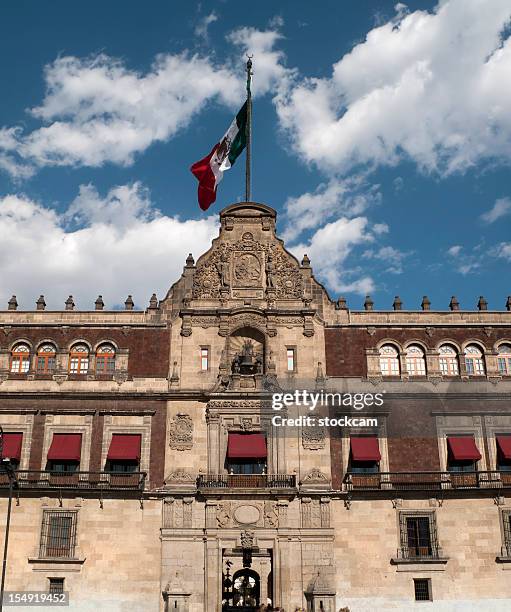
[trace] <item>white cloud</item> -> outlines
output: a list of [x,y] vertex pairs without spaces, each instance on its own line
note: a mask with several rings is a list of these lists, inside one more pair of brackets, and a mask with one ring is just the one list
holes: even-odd
[[[92,309],[97,294],[102,294],[106,304],[110,306],[123,303],[128,294],[132,294],[137,304],[145,308],[153,291],[162,299],[170,286],[180,275],[191,244],[196,258],[209,247],[218,230],[216,217],[211,216],[201,220],[182,221],[177,217],[166,216],[151,207],[147,191],[139,184],[113,188],[102,198],[91,185],[82,186],[78,196],[65,213],[60,214],[39,204],[22,195],[8,195],[0,198],[0,299],[5,305],[11,294],[16,294],[21,308],[32,309],[39,294],[44,294],[49,308],[62,309],[67,295],[73,295],[79,309]],[[76,220],[86,224],[76,230],[69,225]]]
[[349,279],[350,273],[341,267],[355,246],[374,241],[366,217],[357,217],[352,219],[342,218],[327,224],[316,231],[308,242],[288,247],[300,260],[304,252],[308,254],[315,274],[335,292],[351,292],[366,293],[374,288],[374,281],[368,276],[353,280]]
[[434,12],[418,11],[406,13],[400,5],[394,19],[368,32],[366,38],[335,64],[330,78],[310,78],[299,81],[276,101],[281,124],[288,132],[295,150],[305,161],[316,164],[328,173],[342,173],[357,165],[393,165],[404,159],[411,159],[424,171],[445,174],[464,170],[481,161],[499,159],[510,162],[511,156],[511,37],[502,38],[511,17],[510,0],[492,0],[491,7],[486,0],[442,0]]
[[408,252],[403,252],[391,246],[383,246],[376,250],[370,249],[361,254],[363,258],[368,259],[378,260],[389,266],[385,271],[389,273],[400,274],[403,272],[403,261],[411,254]]
[[227,40],[240,48],[244,54],[254,55],[254,67],[255,75],[253,81],[253,91],[255,95],[263,95],[271,92],[276,95],[288,88],[292,80],[296,75],[296,71],[285,66],[285,56],[282,51],[274,48],[283,35],[276,29],[270,29],[263,31],[248,27],[242,27],[227,36]]
[[466,252],[461,245],[454,245],[447,250],[447,254],[451,259],[451,263],[458,272],[464,276],[477,271],[482,268],[485,258],[485,253],[481,253],[481,244],[474,247],[470,252]]
[[260,31],[250,28],[240,28],[228,37],[231,43],[239,48],[235,53],[236,61],[229,58],[220,66],[210,58],[187,54],[159,54],[146,74],[131,70],[121,61],[103,54],[83,59],[71,56],[61,57],[45,67],[46,94],[40,106],[30,110],[31,115],[44,124],[40,127],[25,133],[19,128],[8,127],[0,130],[0,167],[14,176],[22,177],[42,166],[100,166],[107,162],[123,165],[131,165],[136,154],[143,152],[153,143],[168,141],[212,100],[236,110],[245,94],[245,75],[238,55],[248,52],[257,55],[257,77],[254,81],[254,95],[262,95],[284,82],[288,70],[281,65],[283,54],[273,49],[281,35],[275,30]]
[[363,176],[355,176],[343,180],[333,179],[328,183],[319,185],[314,192],[308,192],[296,197],[289,197],[284,205],[286,217],[286,226],[283,234],[284,240],[292,240],[298,237],[304,230],[313,229],[323,224],[334,215],[350,217],[359,215],[367,209],[372,204],[381,202],[381,195],[378,185],[366,186]]
[[450,256],[455,257],[456,257],[461,253],[462,247],[461,245],[455,245],[451,247],[450,247],[447,252]]
[[207,41],[209,36],[208,35],[208,29],[210,25],[218,20],[218,17],[213,10],[211,13],[203,17],[199,22],[195,28],[194,32],[197,37],[201,38],[205,41]]
[[502,242],[499,244],[490,251],[491,256],[499,258],[504,259],[511,262],[511,242]]
[[503,198],[497,199],[493,207],[487,212],[482,214],[481,218],[485,223],[489,224],[493,223],[497,220],[506,215],[511,214],[511,198]]

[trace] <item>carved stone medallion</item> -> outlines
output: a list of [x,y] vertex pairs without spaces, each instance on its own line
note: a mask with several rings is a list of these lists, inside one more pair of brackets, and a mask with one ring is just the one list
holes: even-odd
[[256,506],[252,505],[240,505],[235,509],[234,514],[234,518],[238,524],[246,525],[255,524],[259,521],[260,517],[260,511]]
[[234,265],[234,273],[235,285],[239,287],[257,287],[261,285],[261,265],[257,256],[252,253],[235,254]]
[[191,418],[188,414],[179,413],[171,420],[169,427],[169,433],[170,449],[183,451],[192,449],[193,445],[193,422]]
[[319,450],[325,448],[325,431],[323,427],[317,426],[310,427],[302,427],[302,444],[305,449],[314,450]]

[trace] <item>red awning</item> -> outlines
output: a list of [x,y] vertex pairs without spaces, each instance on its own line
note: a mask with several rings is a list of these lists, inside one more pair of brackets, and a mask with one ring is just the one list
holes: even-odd
[[377,462],[381,460],[381,454],[379,449],[378,438],[374,436],[367,436],[363,437],[352,437],[350,441],[351,443],[351,455],[353,460],[358,461],[375,461]]
[[507,460],[511,460],[511,435],[503,435],[499,436],[496,436],[497,446],[499,454],[501,458]]
[[21,433],[3,432],[3,457],[8,458],[12,460],[20,461],[21,455],[22,442],[23,434]]
[[75,461],[79,462],[81,457],[81,434],[53,434],[52,442],[47,455],[48,460],[53,461]]
[[121,461],[139,461],[141,453],[141,434],[113,434],[107,457],[108,460]]
[[263,459],[267,458],[266,439],[262,433],[249,433],[245,434],[241,433],[229,433],[228,440],[228,444],[227,457],[230,459]]
[[472,436],[465,436],[461,437],[447,437],[448,447],[448,451],[453,459],[459,461],[477,461],[481,459],[481,454],[478,449]]

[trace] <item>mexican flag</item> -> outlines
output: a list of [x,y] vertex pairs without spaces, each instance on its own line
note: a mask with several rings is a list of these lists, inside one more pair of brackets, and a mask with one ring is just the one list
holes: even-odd
[[207,156],[193,164],[190,169],[199,182],[198,191],[198,199],[200,208],[205,211],[216,199],[216,193],[217,187],[223,176],[223,172],[230,169],[246,146],[247,110],[247,102],[245,102],[220,142],[216,144]]

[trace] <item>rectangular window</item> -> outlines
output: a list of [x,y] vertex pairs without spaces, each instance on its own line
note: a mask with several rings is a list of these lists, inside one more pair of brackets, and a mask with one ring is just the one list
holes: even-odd
[[28,356],[13,356],[11,364],[11,373],[27,373],[29,370],[30,360]]
[[431,580],[426,578],[414,579],[414,592],[416,601],[432,601],[431,586]]
[[294,372],[295,370],[295,349],[291,347],[287,349],[287,371]]
[[115,370],[115,359],[110,356],[96,356],[96,372],[99,374],[113,374]]
[[511,373],[511,357],[499,357],[498,360],[498,366],[499,372],[503,375],[510,375]]
[[43,514],[40,549],[40,558],[75,558],[76,536],[76,527],[77,511],[62,511],[44,510]]
[[476,445],[474,436],[470,435],[464,435],[460,436],[447,436],[447,470],[450,472],[477,472],[477,463],[481,458],[481,454]]
[[405,559],[418,559],[423,558],[430,559],[439,557],[436,524],[436,517],[434,512],[408,511],[404,511],[399,513],[400,535],[400,551],[398,551],[398,557]]
[[51,472],[58,472],[73,473],[77,472],[79,467],[79,463],[75,461],[65,461],[62,460],[58,461],[48,461],[48,470]]
[[88,371],[88,358],[78,357],[72,357],[70,361],[70,374],[86,374]]
[[432,553],[429,521],[429,517],[406,517],[407,534],[408,554],[411,557],[430,557]]
[[133,473],[138,471],[139,467],[138,462],[134,461],[109,461],[107,465],[107,471],[118,473]]
[[205,371],[209,370],[209,348],[205,347],[201,347],[201,371]]
[[49,578],[49,593],[52,594],[60,594],[64,593],[64,578]]

